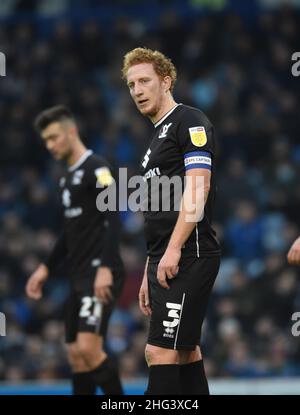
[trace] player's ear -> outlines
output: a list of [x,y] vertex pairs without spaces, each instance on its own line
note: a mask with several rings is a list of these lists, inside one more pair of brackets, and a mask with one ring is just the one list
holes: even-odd
[[166,76],[163,78],[164,90],[167,94],[168,91],[170,91],[172,81],[170,76]]
[[68,127],[68,133],[73,137],[77,136],[78,135],[78,131],[77,127],[73,124],[70,124]]

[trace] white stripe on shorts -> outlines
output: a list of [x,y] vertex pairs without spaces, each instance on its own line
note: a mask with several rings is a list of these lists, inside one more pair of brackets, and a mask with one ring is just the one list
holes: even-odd
[[185,297],[185,293],[183,293],[183,296],[181,306],[181,310],[180,317],[177,330],[175,339],[174,344],[174,350],[176,350],[177,343],[177,339],[180,326],[182,314],[183,312],[183,308]]
[[198,229],[198,223],[196,223],[196,245],[197,255],[198,259],[200,255],[199,248],[199,244]]

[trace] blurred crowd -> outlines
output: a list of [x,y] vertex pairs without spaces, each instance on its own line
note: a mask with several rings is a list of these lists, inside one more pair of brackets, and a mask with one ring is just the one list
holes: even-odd
[[[69,371],[64,348],[64,304],[69,291],[66,270],[62,266],[47,282],[43,299],[37,303],[25,298],[24,289],[27,278],[52,247],[62,223],[62,218],[57,193],[57,181],[64,167],[51,159],[33,130],[32,121],[41,110],[54,104],[66,104],[72,109],[78,119],[82,136],[87,146],[108,159],[117,167],[128,167],[128,176],[138,173],[139,161],[148,145],[152,124],[139,115],[132,102],[120,73],[123,55],[133,47],[144,46],[160,50],[172,58],[178,70],[178,80],[175,91],[176,101],[201,108],[215,125],[219,145],[217,205],[215,211],[215,225],[223,250],[222,263],[203,329],[203,349],[208,377],[245,377],[300,376],[300,352],[299,339],[291,334],[292,314],[300,309],[300,292],[299,269],[287,265],[286,256],[290,244],[300,233],[300,154],[299,79],[291,75],[291,56],[300,44],[299,10],[285,6],[274,12],[269,11],[250,18],[232,13],[198,14],[181,15],[175,9],[162,13],[158,20],[149,22],[145,16],[115,17],[107,27],[96,16],[74,20],[12,19],[2,22],[0,29],[0,49],[7,57],[7,76],[0,79],[0,164],[0,309],[7,317],[7,337],[0,337],[0,380],[17,382],[26,379],[46,380],[68,378]],[[121,364],[121,374],[124,379],[135,379],[146,374],[143,352],[146,339],[147,319],[141,315],[137,303],[137,294],[143,271],[145,256],[142,214],[122,211],[122,254],[127,272],[127,281],[122,297],[112,318],[107,341],[107,350]]]

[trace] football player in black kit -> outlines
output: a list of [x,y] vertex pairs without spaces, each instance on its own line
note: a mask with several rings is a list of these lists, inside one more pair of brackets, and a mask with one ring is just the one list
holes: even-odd
[[[152,206],[151,201],[153,184],[158,177],[173,178],[177,176],[186,184],[181,198],[182,208],[176,210],[171,198],[169,211],[162,208],[144,211],[146,243],[148,255],[143,278],[139,293],[139,303],[141,311],[151,319],[145,355],[149,370],[148,386],[145,394],[209,394],[200,346],[201,328],[210,294],[219,269],[220,257],[220,247],[211,225],[215,191],[216,148],[214,134],[214,128],[206,116],[198,109],[176,103],[172,94],[176,76],[176,70],[172,62],[160,52],[144,48],[136,48],[125,55],[123,65],[122,74],[127,83],[131,95],[139,111],[154,123],[154,130],[141,165],[141,171],[148,187],[148,206]],[[196,203],[194,209],[194,220],[190,220],[191,211],[186,201],[190,196]],[[167,195],[160,190],[160,197],[163,202]]]
[[105,352],[103,344],[110,316],[121,291],[124,279],[123,265],[119,252],[119,235],[120,225],[118,212],[100,212],[96,205],[96,197],[102,189],[116,185],[107,161],[86,148],[80,138],[76,122],[70,110],[63,106],[55,106],[40,113],[35,120],[35,128],[42,138],[48,150],[56,160],[63,160],[67,165],[66,171],[59,183],[61,200],[64,211],[64,228],[49,256],[30,277],[26,286],[26,293],[31,298],[37,300],[42,297],[42,289],[51,272],[66,258],[69,266],[71,291],[66,307],[66,338],[68,358],[72,371],[73,394],[95,394],[97,386],[101,387],[104,394],[123,394],[117,367]]

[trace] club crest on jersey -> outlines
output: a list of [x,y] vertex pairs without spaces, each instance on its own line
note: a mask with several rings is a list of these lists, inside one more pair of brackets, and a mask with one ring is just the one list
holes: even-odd
[[192,143],[197,147],[201,147],[205,145],[207,142],[207,138],[205,128],[202,126],[197,126],[199,127],[195,127],[189,128],[189,132]]
[[159,139],[162,138],[166,138],[168,131],[168,130],[172,124],[173,123],[168,123],[170,124],[164,124],[161,129],[158,137]]
[[100,167],[95,170],[95,173],[98,183],[103,186],[110,186],[114,181],[114,180],[108,167]]

